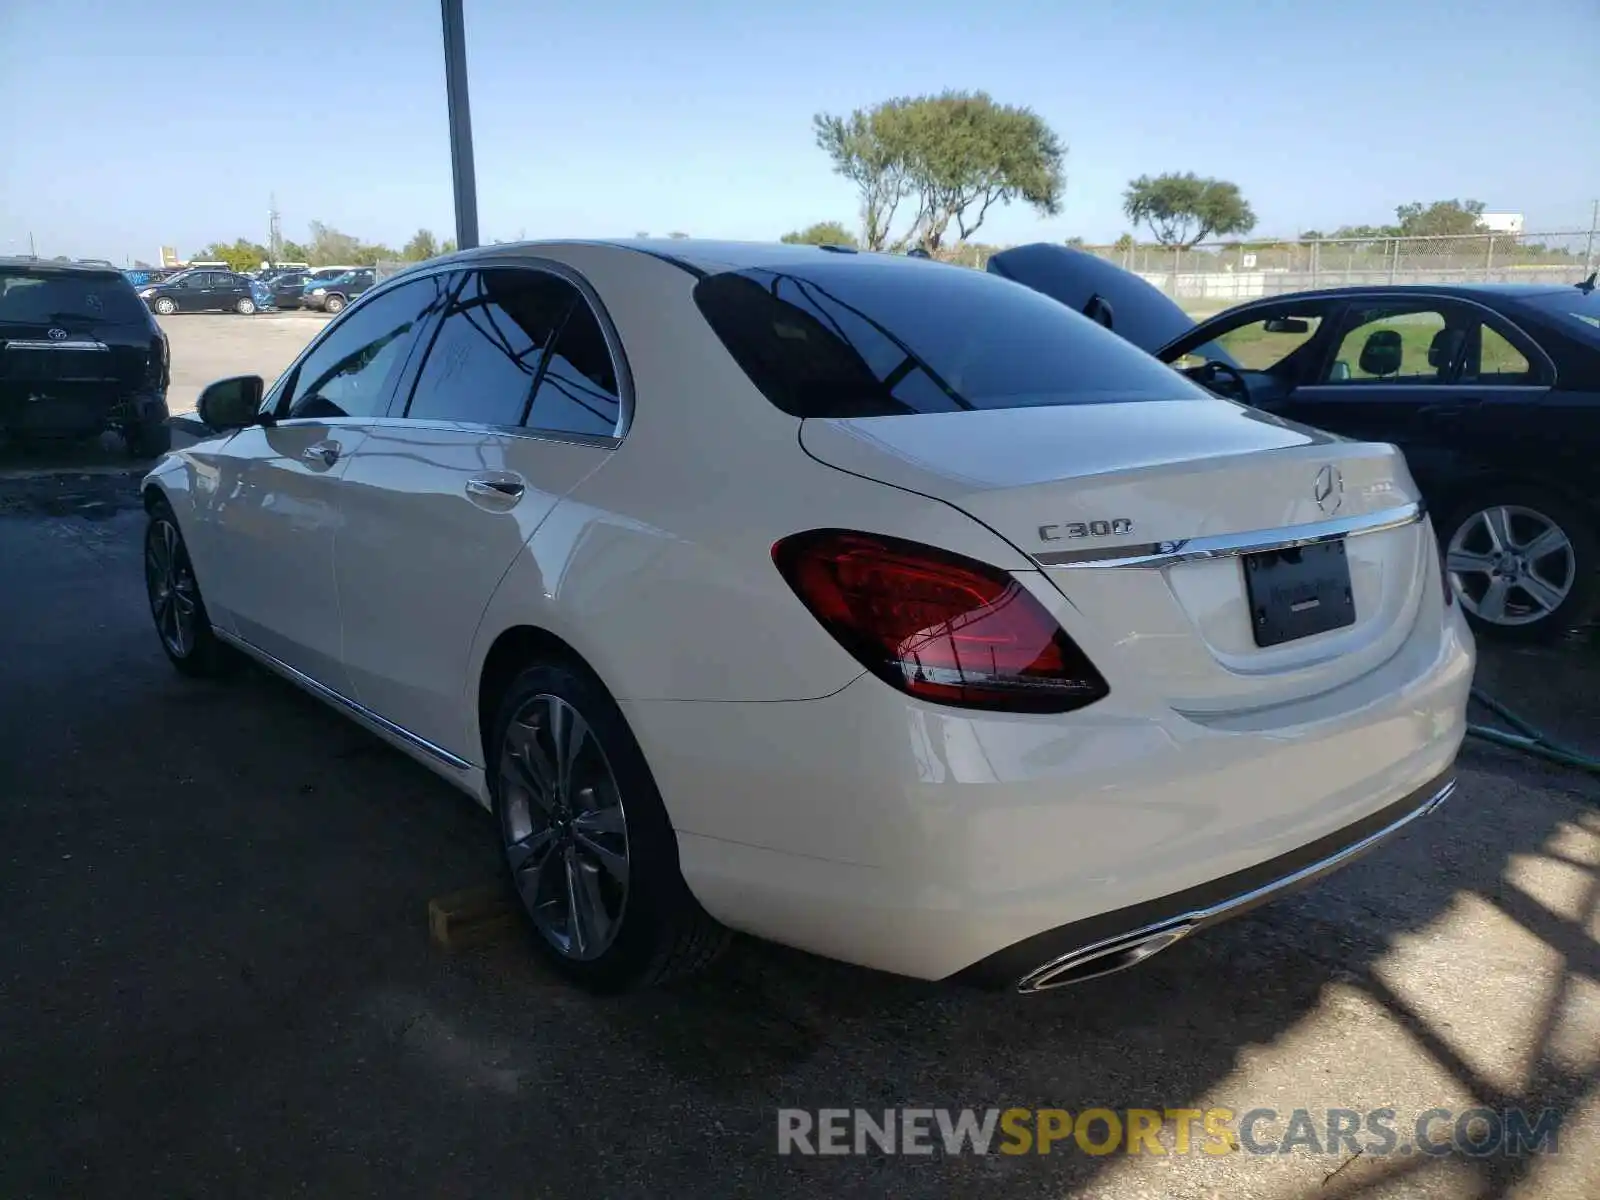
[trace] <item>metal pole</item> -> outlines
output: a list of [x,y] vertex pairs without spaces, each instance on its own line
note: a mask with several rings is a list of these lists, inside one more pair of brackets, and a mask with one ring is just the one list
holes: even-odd
[[1600,227],[1600,200],[1595,200],[1592,207],[1591,224],[1586,244],[1584,272],[1584,279],[1594,270],[1593,263],[1593,253],[1597,227]]
[[468,89],[462,0],[441,0],[449,127],[450,133],[457,247],[462,250],[478,246],[478,217]]

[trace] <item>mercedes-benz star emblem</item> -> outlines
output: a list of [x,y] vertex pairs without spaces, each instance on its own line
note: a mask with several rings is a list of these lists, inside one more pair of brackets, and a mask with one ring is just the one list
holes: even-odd
[[66,340],[69,336],[66,330],[59,328],[50,328],[47,332],[48,338],[55,341],[59,341]]
[[1315,480],[1313,487],[1313,497],[1321,510],[1326,514],[1332,515],[1338,511],[1342,505],[1344,489],[1342,473],[1337,466],[1330,464],[1322,467]]

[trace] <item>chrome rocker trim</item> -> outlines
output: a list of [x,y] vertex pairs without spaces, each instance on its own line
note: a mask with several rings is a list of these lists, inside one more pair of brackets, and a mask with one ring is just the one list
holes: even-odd
[[1301,525],[1231,534],[1196,537],[1184,540],[1082,550],[1035,553],[1031,557],[1043,567],[1057,569],[1088,568],[1162,568],[1181,563],[1299,547],[1392,530],[1419,522],[1426,513],[1423,504],[1415,502],[1373,513]]
[[211,630],[217,637],[320,698],[328,701],[364,722],[409,744],[457,771],[472,770],[472,764],[369,709],[266,652],[245,639],[214,625]]

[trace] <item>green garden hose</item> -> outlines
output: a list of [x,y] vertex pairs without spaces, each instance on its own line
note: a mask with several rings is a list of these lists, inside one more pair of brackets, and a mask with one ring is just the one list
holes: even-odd
[[1477,688],[1472,688],[1471,697],[1513,728],[1513,732],[1482,724],[1468,724],[1468,735],[1494,744],[1519,750],[1555,763],[1600,775],[1600,758],[1587,755],[1555,742],[1541,731]]

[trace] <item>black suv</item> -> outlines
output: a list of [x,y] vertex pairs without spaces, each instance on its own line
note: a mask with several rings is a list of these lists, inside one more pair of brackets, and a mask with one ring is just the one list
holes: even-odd
[[180,312],[215,311],[232,311],[246,316],[257,311],[250,278],[231,271],[197,267],[158,284],[146,286],[137,293],[154,312],[164,315]]
[[166,399],[170,366],[167,340],[127,279],[116,268],[0,257],[0,433],[13,441],[89,438],[109,429],[120,433],[134,458],[150,458],[171,448]]

